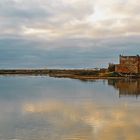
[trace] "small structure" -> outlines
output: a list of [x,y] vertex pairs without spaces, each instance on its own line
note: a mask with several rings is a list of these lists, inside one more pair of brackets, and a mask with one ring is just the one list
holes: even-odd
[[140,72],[140,56],[139,55],[135,56],[124,56],[120,55],[120,64],[116,64],[115,67],[115,72],[119,73],[128,74],[139,74]]
[[115,71],[115,67],[116,65],[112,63],[109,63],[108,70],[110,72],[114,72]]

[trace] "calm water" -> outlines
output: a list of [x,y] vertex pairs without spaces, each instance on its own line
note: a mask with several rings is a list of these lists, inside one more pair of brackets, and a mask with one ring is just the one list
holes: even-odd
[[140,140],[140,99],[139,95],[140,93],[140,80],[133,80],[129,81],[125,80],[101,80],[85,82],[83,81],[68,79],[61,79],[45,77],[24,77],[21,76],[17,77],[0,77],[0,140]]

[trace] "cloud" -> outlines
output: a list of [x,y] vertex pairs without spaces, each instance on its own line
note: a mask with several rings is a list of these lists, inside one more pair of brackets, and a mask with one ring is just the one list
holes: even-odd
[[[7,40],[7,44],[5,41],[5,46],[0,45],[0,47],[4,47],[11,46],[8,42],[10,38],[12,40],[12,47],[17,45],[19,46],[14,50],[16,54],[16,52],[18,47],[25,49],[32,45],[32,50],[38,46],[38,48],[43,49],[53,49],[57,51],[58,48],[67,48],[63,50],[67,52],[70,50],[72,54],[75,49],[75,56],[79,56],[78,55],[80,51],[82,59],[83,57],[81,52],[85,52],[84,57],[90,57],[87,55],[92,55],[100,57],[102,54],[104,57],[108,57],[108,55],[112,55],[111,58],[114,58],[116,52],[117,57],[120,53],[125,52],[130,55],[139,52],[140,24],[140,5],[138,0],[133,1],[131,0],[115,0],[117,1],[107,0],[104,1],[100,0],[60,0],[8,0],[1,0],[0,3],[0,38],[3,43],[2,40]],[[16,59],[14,55],[13,59],[20,60],[18,55]],[[62,51],[61,56],[63,56],[64,51],[60,50]],[[68,48],[72,48],[71,50]],[[32,51],[30,52],[32,55]],[[80,48],[80,50],[77,49]]]
[[46,35],[50,37],[57,36],[57,37],[61,36],[60,30],[62,32],[67,29],[67,27],[79,20],[85,19],[87,16],[93,12],[93,8],[92,1],[90,0],[87,3],[86,0],[75,0],[71,1],[57,0],[44,1],[46,0],[35,1],[31,0],[32,1],[22,0],[8,0],[4,1],[0,1],[0,17],[1,21],[2,21],[0,26],[2,30],[1,31],[1,36],[8,34],[12,35],[17,34],[25,36],[31,35],[32,36],[38,36],[36,37],[44,36]]

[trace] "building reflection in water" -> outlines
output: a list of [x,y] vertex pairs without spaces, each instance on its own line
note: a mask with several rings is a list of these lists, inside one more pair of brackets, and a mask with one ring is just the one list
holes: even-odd
[[108,85],[110,85],[114,87],[115,89],[119,90],[119,94],[120,98],[122,96],[134,96],[138,97],[140,94],[140,79],[116,79],[118,80],[114,79],[116,80],[112,79],[109,79],[108,81]]

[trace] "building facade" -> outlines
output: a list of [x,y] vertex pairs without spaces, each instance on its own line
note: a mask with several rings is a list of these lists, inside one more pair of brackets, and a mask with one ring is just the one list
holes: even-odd
[[124,56],[120,55],[120,64],[115,65],[115,72],[129,74],[136,74],[140,73],[140,56],[139,55],[135,56]]

